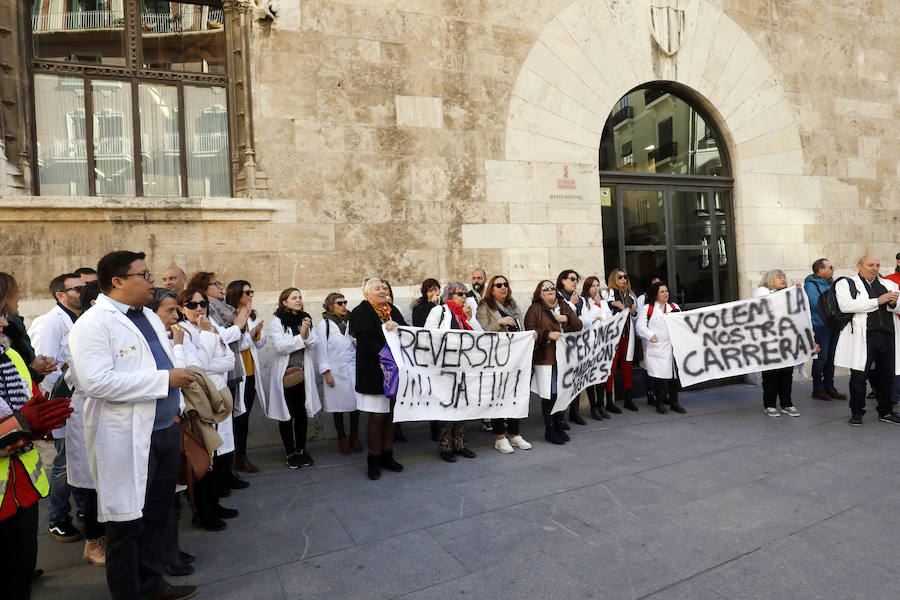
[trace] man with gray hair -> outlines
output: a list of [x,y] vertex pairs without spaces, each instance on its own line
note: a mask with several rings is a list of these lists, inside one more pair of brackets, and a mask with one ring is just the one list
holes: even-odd
[[900,416],[893,412],[891,400],[895,375],[900,369],[897,360],[900,356],[900,327],[896,326],[894,313],[900,313],[898,284],[879,277],[880,262],[877,257],[866,255],[857,262],[858,275],[840,279],[835,285],[835,293],[840,311],[853,315],[851,321],[841,330],[835,354],[835,365],[851,368],[850,391],[851,426],[861,426],[865,407],[866,378],[870,371],[874,371],[875,377],[879,421],[900,425]]

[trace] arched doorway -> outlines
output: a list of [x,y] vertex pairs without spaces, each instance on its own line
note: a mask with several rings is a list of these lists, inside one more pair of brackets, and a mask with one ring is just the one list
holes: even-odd
[[631,274],[633,288],[642,292],[654,275],[669,283],[674,301],[685,309],[738,299],[738,279],[735,254],[732,170],[724,138],[704,110],[684,93],[667,84],[655,83],[641,86],[625,94],[610,111],[602,132],[599,154],[599,167],[604,259],[607,270],[619,265]]

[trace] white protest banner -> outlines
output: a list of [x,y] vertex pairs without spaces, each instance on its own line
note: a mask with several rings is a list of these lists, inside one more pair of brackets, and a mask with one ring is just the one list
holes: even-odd
[[630,315],[628,311],[621,311],[614,316],[595,323],[590,327],[579,332],[566,333],[556,341],[557,381],[557,399],[551,412],[555,413],[564,410],[582,391],[592,385],[600,384],[608,379],[617,346]]
[[531,370],[534,342],[533,332],[492,332],[461,330],[440,330],[400,326],[389,332],[385,331],[385,338],[399,370],[399,383],[394,411],[394,421],[454,421],[497,418],[524,418],[528,415]]
[[815,345],[808,299],[802,287],[792,286],[787,289],[761,297],[733,302],[667,315],[665,321],[669,330],[681,385],[688,386],[709,380],[798,365],[804,363],[813,356]]

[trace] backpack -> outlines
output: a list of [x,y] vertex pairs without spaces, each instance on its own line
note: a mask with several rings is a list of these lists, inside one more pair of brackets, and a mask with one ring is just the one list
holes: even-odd
[[[854,300],[858,293],[854,280],[846,277],[839,277],[830,288],[822,292],[817,303],[816,309],[824,324],[836,333],[842,331],[845,326],[852,321],[853,313],[846,313],[840,310],[836,295],[836,284],[842,280],[847,280],[851,296]],[[851,332],[853,327],[851,323]]]

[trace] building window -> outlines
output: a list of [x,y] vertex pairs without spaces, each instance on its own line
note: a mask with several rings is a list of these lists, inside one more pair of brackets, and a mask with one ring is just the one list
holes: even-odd
[[633,90],[612,107],[602,133],[599,152],[600,184],[610,201],[602,206],[604,261],[608,268],[619,266],[630,273],[634,287],[639,291],[645,290],[651,277],[657,276],[668,282],[674,301],[687,308],[738,299],[734,236],[732,188],[727,157],[721,136],[708,116],[674,90],[657,85]]
[[225,31],[221,2],[201,1],[194,3],[147,0],[37,0],[33,3],[30,42],[34,78],[35,192],[44,195],[148,196],[232,196],[231,185]]

